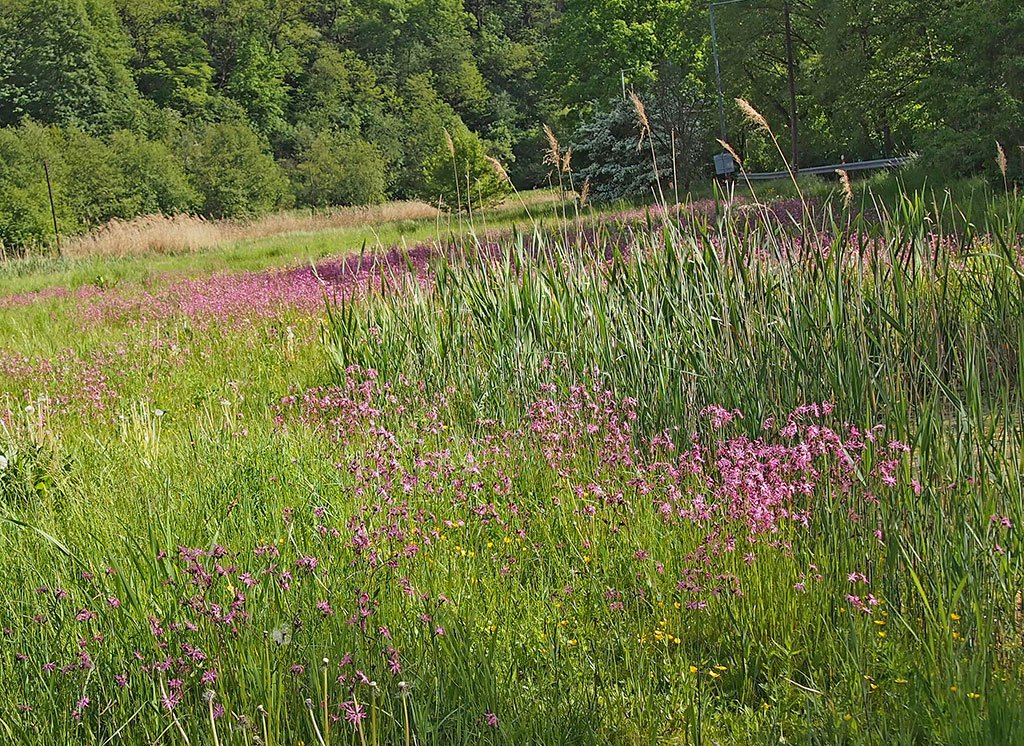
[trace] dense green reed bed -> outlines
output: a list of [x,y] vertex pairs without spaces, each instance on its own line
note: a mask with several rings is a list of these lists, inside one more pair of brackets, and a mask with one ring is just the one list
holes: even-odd
[[343,264],[317,273],[351,290],[339,296],[294,273],[210,279],[208,293],[198,284],[26,297],[4,308],[0,336],[0,547],[1,552],[0,741],[16,743],[364,744],[1015,743],[1024,739],[1024,603],[1021,598],[1021,379],[1024,290],[1016,216],[943,237],[930,233],[944,208],[911,200],[879,222],[820,221],[815,231],[767,212],[716,210],[717,220],[633,220],[629,229],[587,231],[587,241],[525,238],[391,261],[375,275],[345,275]]

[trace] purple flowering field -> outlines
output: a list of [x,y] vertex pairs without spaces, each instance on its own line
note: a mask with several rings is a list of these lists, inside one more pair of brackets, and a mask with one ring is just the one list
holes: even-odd
[[677,212],[629,212],[611,219],[335,258],[290,268],[45,287],[0,295],[0,743],[195,744],[975,744],[1024,742],[1024,602],[1021,595],[1024,320],[1023,215],[1007,211],[966,230],[953,207],[910,196],[902,209],[854,220],[837,209],[788,201],[761,206],[699,203]]

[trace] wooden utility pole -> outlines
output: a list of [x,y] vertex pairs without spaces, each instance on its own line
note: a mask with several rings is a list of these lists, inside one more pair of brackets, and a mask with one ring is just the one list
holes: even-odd
[[791,152],[791,167],[794,173],[799,169],[798,125],[797,112],[794,52],[790,2],[787,0],[784,4],[784,18],[786,53],[788,73],[788,83],[790,104],[789,108],[790,120]]
[[58,255],[62,254],[57,218],[53,193],[50,174],[48,166],[48,161],[44,159],[43,164],[44,172],[46,179],[47,186],[55,239]]

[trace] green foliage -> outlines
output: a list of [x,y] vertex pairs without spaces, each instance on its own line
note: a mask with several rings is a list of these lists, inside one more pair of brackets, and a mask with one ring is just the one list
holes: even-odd
[[[840,153],[892,155],[908,151],[918,135],[933,125],[923,108],[915,105],[915,88],[927,74],[928,53],[924,47],[906,44],[906,39],[927,35],[928,20],[912,2],[857,2],[835,0],[820,17],[823,25],[818,36],[819,56],[808,64],[814,96],[827,119],[829,136]],[[777,97],[782,98],[781,76],[777,76]],[[772,41],[779,50],[783,41],[776,33]]]
[[189,212],[197,205],[197,197],[176,154],[162,142],[146,140],[127,130],[118,131],[108,138],[100,138],[77,129],[48,128],[29,122],[18,128],[0,129],[0,193],[0,243],[15,248],[52,241],[53,225],[43,163],[49,167],[59,228],[68,235],[115,218],[130,218],[140,214]]
[[[191,743],[361,743],[359,728],[331,717],[363,707],[366,744],[635,745],[652,744],[1010,744],[1022,742],[1021,631],[1023,420],[1020,375],[1024,306],[1019,270],[1022,207],[1000,198],[964,222],[968,205],[902,194],[900,211],[865,222],[838,209],[822,233],[739,205],[694,205],[681,226],[634,212],[595,231],[589,222],[487,241],[485,252],[463,243],[433,260],[429,280],[392,274],[406,264],[396,251],[379,292],[371,256],[350,259],[358,293],[324,312],[286,306],[266,316],[263,292],[302,286],[299,270],[213,279],[195,273],[281,261],[282,251],[308,252],[309,237],[186,256],[58,264],[71,290],[102,273],[121,281],[103,292],[17,301],[0,315],[0,454],[18,456],[0,467],[0,605],[12,609],[0,655],[0,698],[6,743],[145,742],[179,724]],[[766,489],[776,497],[777,531],[753,535],[741,505]],[[797,415],[792,438],[762,421],[814,396],[834,402],[832,415]],[[0,265],[4,287],[50,287],[33,263]],[[253,303],[228,320],[202,312],[194,294],[221,301],[221,292]],[[746,415],[714,434],[702,410],[715,402]],[[846,597],[869,594],[879,605],[857,612]],[[955,229],[938,240],[938,256],[928,230],[948,224]],[[374,375],[344,369],[353,362],[375,365]]]
[[680,71],[677,80],[688,87],[707,85],[702,52],[706,37],[706,10],[702,4],[691,0],[671,0],[667,2],[651,2],[647,0],[569,0],[559,21],[554,50],[549,61],[547,76],[560,92],[560,98],[571,106],[575,112],[587,114],[593,102],[606,101],[613,92],[619,91],[624,81],[627,86],[641,86],[656,79],[659,67],[670,64]]
[[212,93],[213,72],[209,53],[198,36],[184,29],[171,26],[160,25],[153,29],[152,35],[139,40],[139,46],[136,52],[137,80],[140,91],[160,106],[169,107],[184,113],[193,114],[202,112]]
[[268,133],[282,127],[288,95],[284,80],[286,72],[279,55],[268,50],[263,42],[255,37],[243,40],[226,89],[231,98],[241,104],[258,132]]
[[485,147],[480,138],[457,120],[451,130],[447,131],[443,149],[435,151],[423,164],[423,179],[419,195],[433,203],[440,202],[450,209],[470,209],[491,203],[509,192],[509,187],[487,160]]
[[[0,5],[0,127],[16,127],[25,119],[108,138],[125,129],[143,139],[175,143],[181,128],[197,132],[215,122],[239,122],[263,138],[266,151],[290,174],[320,132],[342,131],[375,147],[385,164],[385,198],[462,201],[453,179],[460,168],[491,192],[481,150],[500,159],[520,189],[546,185],[544,122],[553,124],[566,142],[587,143],[604,172],[601,194],[649,194],[638,159],[607,134],[617,127],[613,103],[627,88],[639,91],[654,113],[663,102],[661,135],[676,139],[674,171],[682,190],[709,174],[718,108],[706,3],[695,0],[510,0],[350,0],[339,4],[318,0],[10,0]],[[1015,0],[963,2],[959,0],[754,0],[716,6],[720,68],[726,111],[725,136],[753,170],[782,168],[776,146],[731,103],[745,97],[767,118],[782,141],[791,118],[787,41],[792,41],[799,159],[802,165],[919,152],[922,164],[942,180],[980,174],[1002,183],[993,155],[996,140],[1014,157],[1024,142],[1024,70],[1018,42],[1024,32],[1024,12]],[[98,164],[99,150],[79,154],[111,178],[99,200],[80,199],[65,230],[84,230],[107,215],[190,204],[205,213],[207,200],[188,198],[176,173],[166,195],[156,198],[152,179],[139,199],[114,177],[122,165]],[[443,174],[445,128],[462,141],[468,163]],[[267,199],[244,200],[246,215],[279,203],[280,184]],[[1024,159],[1009,157],[1009,181],[1024,179]],[[0,194],[0,203],[31,198],[29,187]],[[34,204],[3,204],[6,214],[35,212]],[[670,159],[671,143],[657,143],[663,169]],[[235,182],[261,182],[265,174],[233,175]],[[635,175],[615,175],[614,157]],[[206,174],[186,173],[190,181],[204,181]],[[788,8],[793,35],[784,33]]]
[[103,141],[76,130],[70,130],[60,136],[59,147],[62,155],[60,179],[64,185],[65,198],[76,216],[88,227],[97,226],[114,218],[126,218],[138,214],[137,205],[133,192],[115,158],[113,149]]
[[577,130],[572,147],[577,184],[589,181],[589,191],[595,200],[672,198],[675,178],[679,180],[678,191],[685,192],[701,171],[708,138],[709,119],[695,105],[697,98],[674,86],[669,90],[652,86],[642,100],[650,130],[642,127],[635,107],[630,99],[617,98],[604,110],[596,110]]
[[486,113],[488,95],[487,86],[476,65],[473,54],[474,43],[470,31],[472,19],[466,12],[460,0],[367,0],[351,4],[340,12],[340,16],[332,25],[347,47],[354,49],[375,62],[381,77],[396,88],[408,79],[429,71],[432,76],[432,86],[443,100],[467,117],[480,117]]
[[386,192],[385,164],[378,150],[371,144],[342,133],[325,132],[316,137],[302,155],[296,169],[299,185],[299,196],[302,203],[313,206],[358,205],[376,204],[384,201]]
[[186,167],[200,196],[202,213],[216,217],[249,217],[263,213],[286,204],[290,196],[288,183],[281,169],[270,154],[257,134],[242,122],[223,122],[206,125],[195,136],[195,140],[186,149]]
[[[17,129],[11,128],[0,129],[0,220],[0,244],[4,249],[4,253],[42,242],[53,236],[53,226],[43,164],[45,160],[56,172],[59,156],[49,132],[37,125],[29,123]],[[64,200],[60,182],[55,185],[59,221],[66,224],[73,219]]]
[[298,116],[297,122],[315,131],[338,129],[358,132],[367,130],[382,117],[390,104],[390,93],[380,85],[372,67],[351,50],[340,50],[324,44],[317,49],[315,58],[310,66],[308,76],[296,91]]
[[[725,100],[740,95],[753,103],[781,135],[788,125],[790,113],[785,57],[784,8],[790,6],[793,30],[798,118],[803,164],[918,153],[941,179],[983,171],[995,176],[994,141],[1015,146],[1024,140],[1024,80],[1020,66],[1019,41],[1024,25],[1020,4],[1009,0],[995,2],[818,0],[811,2],[761,1],[756,14],[742,4],[716,9]],[[730,107],[729,137],[743,150],[752,168],[781,168],[778,156],[755,129],[742,121],[742,114]]]
[[173,214],[191,212],[197,207],[199,197],[191,184],[178,155],[166,144],[158,140],[147,140],[130,131],[124,130],[114,133],[110,139],[111,158],[129,188],[132,201],[125,218],[138,214]]
[[396,189],[399,193],[420,198],[435,205],[439,200],[452,209],[488,202],[503,193],[506,189],[486,160],[487,150],[485,143],[469,129],[458,115],[432,88],[430,75],[420,75],[409,79],[401,92],[406,105],[394,124],[395,134],[402,144]]
[[[998,180],[993,142],[999,141],[1011,152],[1024,143],[1024,56],[1021,52],[1021,40],[1024,36],[1024,7],[1013,0],[996,0],[984,3],[963,3],[945,0],[938,6],[927,4],[924,15],[930,22],[929,35],[936,39],[936,51],[917,86],[927,125],[920,133],[921,151],[929,163],[946,174],[984,171]],[[1018,179],[1024,179],[1024,163],[1017,157],[1012,164]]]
[[26,117],[47,123],[60,124],[101,131],[131,125],[137,105],[135,87],[126,65],[130,51],[113,7],[108,0],[11,0],[0,9],[0,125],[16,124]]

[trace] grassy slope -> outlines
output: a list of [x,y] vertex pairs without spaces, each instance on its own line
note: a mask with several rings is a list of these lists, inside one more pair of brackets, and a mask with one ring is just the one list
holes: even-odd
[[[237,716],[266,725],[272,743],[319,742],[304,701],[308,697],[321,724],[322,658],[329,657],[329,707],[376,698],[383,743],[402,743],[406,702],[419,744],[776,742],[851,743],[1012,743],[1024,720],[1016,691],[1021,653],[1013,596],[1020,579],[1020,538],[988,521],[993,512],[1024,520],[1017,460],[997,455],[1019,446],[1021,428],[1012,354],[1021,346],[1019,287],[995,258],[960,276],[957,268],[896,285],[824,273],[745,276],[742,263],[682,262],[652,237],[657,253],[618,277],[619,296],[602,292],[597,269],[531,274],[524,280],[456,266],[442,295],[395,297],[356,306],[323,347],[319,313],[284,312],[267,318],[205,324],[179,317],[141,323],[129,317],[98,326],[81,323],[74,301],[63,299],[3,310],[0,349],[48,358],[0,376],[9,428],[23,458],[4,490],[1,528],[0,604],[12,633],[0,651],[0,730],[13,742],[102,741],[124,724],[128,742],[183,743],[175,718],[194,744],[214,742],[202,691],[212,688],[229,714],[219,721],[219,743],[251,743]],[[565,415],[569,383],[598,359],[622,395],[638,394],[639,421],[697,423],[700,407],[715,400],[746,410],[752,422],[830,386],[864,426],[880,421],[909,430],[924,411],[932,427],[910,434],[919,462],[901,461],[897,486],[857,485],[848,495],[824,479],[810,532],[786,523],[769,541],[715,559],[714,573],[741,575],[743,598],[683,594],[676,588],[688,555],[707,541],[702,527],[663,522],[633,480],[661,478],[653,465],[623,466],[603,437],[619,427],[601,405]],[[360,248],[365,233],[283,237],[196,255],[53,265],[2,281],[8,290],[91,283],[98,274],[128,283],[164,275],[264,268]],[[228,561],[257,572],[253,546],[275,544],[296,580],[287,594],[267,579],[246,592],[253,619],[236,635],[179,604],[191,592],[189,564],[175,559],[177,545],[228,548]],[[308,424],[290,412],[284,431],[272,421],[282,395],[346,379],[331,367],[330,352],[391,369],[398,403],[374,399],[387,413],[372,420],[345,406],[310,405]],[[360,505],[396,507],[383,490],[426,516],[399,523],[422,552],[393,573],[370,566],[348,543]],[[556,388],[539,431],[579,445],[554,469],[545,443],[520,418],[545,377],[527,364],[551,348],[563,352],[571,373],[550,372]],[[958,342],[950,370],[963,376],[956,427],[936,428],[945,412],[928,399],[931,342],[943,334]],[[186,697],[172,715],[159,703],[174,675],[143,674],[132,653],[139,649],[147,662],[182,655],[184,643],[199,646],[208,659],[183,675]],[[471,509],[485,499],[455,481],[513,482],[510,495],[489,495],[503,522],[485,520]],[[380,685],[377,690],[335,682],[345,652]],[[366,632],[345,623],[362,590],[377,604]],[[886,600],[876,615],[852,613],[844,595],[872,591]],[[227,608],[241,583],[236,576],[214,579],[206,598]],[[473,404],[484,397],[513,433],[476,424]],[[149,618],[198,622],[199,631],[151,635]],[[917,337],[868,311],[881,306],[906,324],[923,308]],[[392,238],[436,235],[434,225],[380,227]],[[359,740],[344,722],[329,724],[331,743]],[[399,649],[404,670],[392,675],[384,664],[389,646]],[[428,396],[397,383],[402,372],[425,380]],[[289,645],[273,644],[268,633],[296,622]],[[907,481],[926,468],[931,476],[919,500]],[[412,600],[401,591],[400,574],[432,598]],[[319,558],[318,574],[304,574],[294,566],[305,555]],[[399,476],[416,473],[422,485],[405,497]],[[354,433],[335,442],[327,434],[352,418]],[[50,660],[73,669],[50,676],[40,670]],[[684,608],[697,597],[710,602],[706,614]],[[415,463],[433,453],[441,476]],[[208,667],[220,672],[214,687],[198,681]],[[367,519],[370,529],[387,526],[386,510]],[[851,572],[868,572],[871,586],[850,584]],[[83,638],[95,667],[79,666]],[[961,483],[954,491],[935,475],[948,473]],[[991,461],[976,479],[976,453]],[[733,236],[740,250],[754,239],[741,232]],[[724,524],[744,545],[743,525]],[[82,608],[98,612],[96,620],[76,620]],[[71,715],[86,695],[80,724]],[[941,289],[968,291],[947,301]],[[125,691],[112,677],[130,673]],[[522,218],[505,214],[492,228]],[[414,682],[407,700],[397,686]]]

